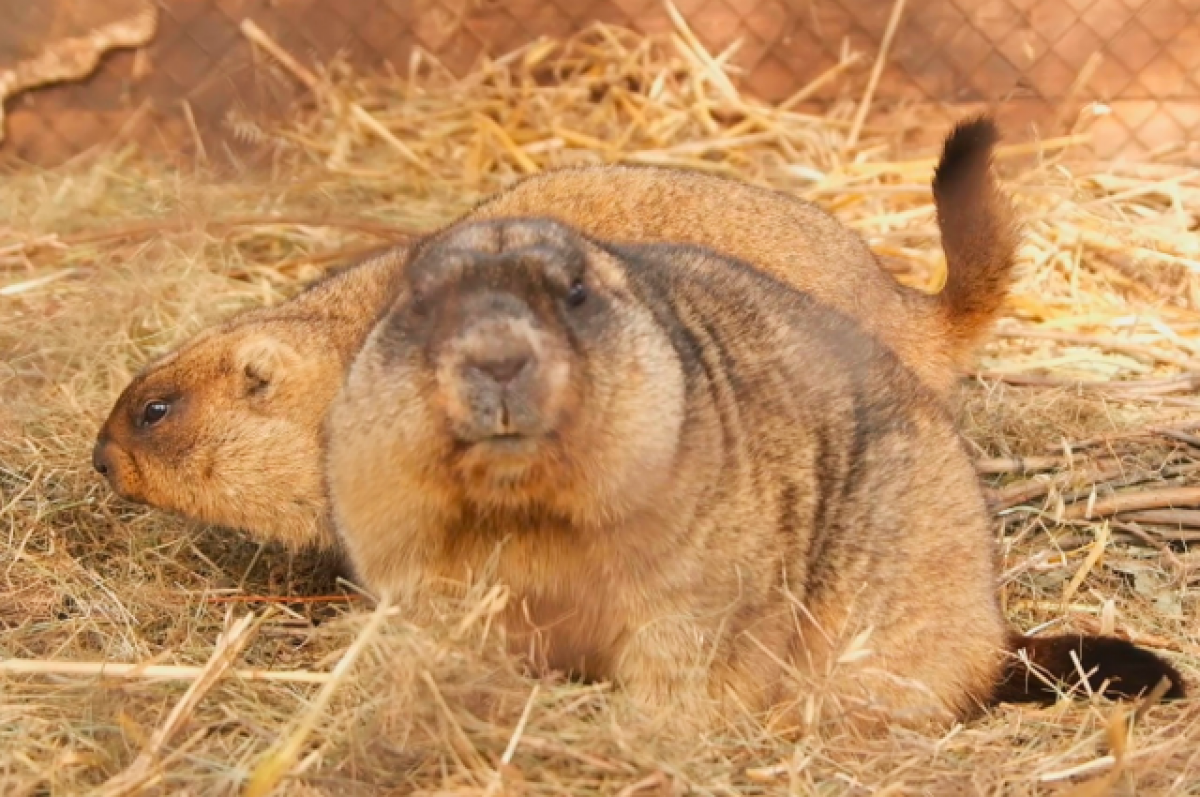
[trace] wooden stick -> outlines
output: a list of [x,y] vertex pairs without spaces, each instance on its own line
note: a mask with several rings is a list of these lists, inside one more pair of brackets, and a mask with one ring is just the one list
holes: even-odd
[[989,508],[993,513],[1008,509],[1046,495],[1053,489],[1065,487],[1077,483],[1091,484],[1104,483],[1120,476],[1126,469],[1119,463],[1110,466],[1081,472],[1067,472],[1056,475],[1048,479],[1039,479],[1023,481],[993,492],[989,497]]
[[1135,491],[1116,494],[1096,501],[1090,511],[1086,502],[1077,503],[1066,508],[1063,518],[1071,520],[1096,519],[1127,511],[1179,507],[1200,507],[1200,487],[1169,487],[1158,489]]
[[851,149],[856,146],[876,89],[880,79],[894,35],[898,27],[905,4],[905,0],[895,0],[889,20],[880,46],[880,50],[873,65],[863,97],[858,106],[846,143],[846,150]]
[[1130,395],[1157,396],[1182,391],[1190,392],[1200,388],[1200,373],[1189,373],[1178,376],[1160,379],[1130,380],[1123,380],[1112,383],[1109,390]]
[[[1119,475],[1103,480],[1103,485],[1113,491],[1150,482],[1159,482],[1159,486],[1178,486],[1167,484],[1168,480],[1195,473],[1200,467],[1200,462],[1184,462],[1161,467],[1156,470],[1144,470],[1124,471]],[[1069,504],[1089,500],[1094,487],[1091,483],[1086,486],[1072,491],[1064,491],[1061,496],[1064,503]],[[1168,462],[1176,461],[1172,456]],[[1101,484],[1100,479],[1094,484]]]
[[[174,665],[146,665],[134,663],[86,661],[54,661],[11,658],[0,660],[0,673],[93,676],[104,678],[143,678],[153,680],[195,680],[205,673],[205,667]],[[251,681],[306,683],[320,684],[328,681],[331,674],[320,672],[245,669],[226,670],[225,676]]]
[[1190,509],[1155,509],[1136,512],[1122,515],[1122,519],[1138,523],[1144,523],[1170,525],[1195,528],[1200,528],[1200,510]]
[[1045,456],[1041,457],[985,458],[974,460],[974,466],[977,473],[983,475],[991,475],[1013,473],[1025,473],[1049,470],[1064,465],[1066,461],[1062,456]]

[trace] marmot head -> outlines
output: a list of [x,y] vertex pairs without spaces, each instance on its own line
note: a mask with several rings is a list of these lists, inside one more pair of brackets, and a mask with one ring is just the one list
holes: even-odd
[[582,522],[599,521],[647,498],[647,488],[667,478],[683,415],[683,377],[669,340],[629,284],[626,263],[561,223],[539,219],[502,219],[459,224],[425,242],[409,263],[398,300],[373,332],[331,414],[330,435],[332,471],[359,470],[373,459],[364,452],[373,449],[384,472],[396,461],[421,471],[452,501],[464,499],[483,510],[540,506]]
[[149,364],[123,391],[100,431],[93,453],[93,464],[122,498],[175,512],[205,522],[245,530],[295,548],[333,541],[321,473],[321,420],[342,379],[342,360],[317,323],[309,317],[275,317],[266,322],[252,314],[205,332],[181,348]]

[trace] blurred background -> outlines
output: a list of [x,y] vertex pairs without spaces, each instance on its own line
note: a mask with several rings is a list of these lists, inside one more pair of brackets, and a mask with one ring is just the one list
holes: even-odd
[[[598,20],[649,34],[672,31],[668,10],[657,0],[159,0],[157,26],[147,47],[109,51],[90,78],[23,93],[7,101],[6,137],[0,156],[53,166],[118,133],[150,149],[193,155],[198,134],[215,161],[236,141],[230,114],[261,118],[283,114],[309,99],[295,79],[256,52],[237,25],[249,17],[278,45],[304,63],[327,63],[340,56],[359,73],[403,72],[418,49],[456,75],[464,75],[485,56],[497,57],[544,36],[563,38]],[[1007,135],[1019,140],[1068,134],[1087,116],[1091,140],[1075,155],[1196,161],[1198,149],[1189,143],[1200,128],[1200,0],[908,0],[902,4],[872,99],[871,120],[878,126],[889,120],[903,144],[927,148],[943,133],[946,120],[983,105],[996,109]],[[808,87],[793,109],[822,114],[840,99],[861,97],[897,6],[895,0],[676,0],[675,5],[703,47],[716,56],[725,52],[740,91],[777,104]],[[144,0],[0,0],[0,69],[10,69],[65,41],[137,14]],[[847,66],[836,80],[819,80],[840,62]]]

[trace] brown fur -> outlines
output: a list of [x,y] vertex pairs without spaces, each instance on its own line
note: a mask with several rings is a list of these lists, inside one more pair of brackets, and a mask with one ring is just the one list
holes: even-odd
[[[964,718],[992,701],[1007,672],[1003,652],[1011,640],[996,598],[993,546],[977,479],[941,399],[843,314],[711,250],[676,245],[624,246],[605,243],[547,219],[505,219],[459,225],[424,244],[411,262],[396,302],[368,338],[327,418],[328,479],[337,528],[365,585],[419,614],[431,592],[487,574],[512,590],[504,621],[516,647],[539,665],[617,681],[644,707],[671,709],[676,720],[708,721],[718,711],[770,711],[792,703],[804,684],[838,670],[824,691],[823,715],[886,716],[890,722]],[[837,666],[846,640],[868,630],[865,658]]]
[[[326,501],[320,480],[318,427],[345,366],[376,319],[407,256],[401,248],[328,279],[280,307],[246,313],[197,336],[176,351],[149,364],[121,394],[99,434],[94,459],[120,495],[199,520],[236,528],[295,547],[330,544]],[[955,376],[951,363],[966,356],[1003,298],[1016,240],[1010,212],[987,169],[995,128],[985,118],[958,126],[948,140],[945,151],[953,156],[938,171],[939,196],[950,196],[958,206],[944,218],[976,232],[948,251],[950,301],[900,286],[881,268],[860,238],[817,207],[782,194],[728,179],[659,168],[603,167],[563,170],[530,178],[480,205],[467,218],[507,215],[550,215],[603,238],[636,242],[676,241],[707,246],[760,267],[857,318],[902,356],[938,391],[945,391]],[[245,377],[245,351],[271,352],[272,383],[256,393]],[[167,417],[153,427],[138,425],[148,401],[165,399],[175,402]],[[998,295],[972,297],[972,284]],[[955,308],[968,308],[959,320]]]

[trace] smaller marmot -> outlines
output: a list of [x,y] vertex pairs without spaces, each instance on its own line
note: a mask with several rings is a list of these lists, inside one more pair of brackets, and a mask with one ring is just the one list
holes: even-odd
[[[901,722],[965,718],[996,699],[1036,699],[1004,660],[1015,639],[998,609],[993,541],[976,476],[942,400],[847,316],[745,265],[702,248],[680,245],[617,245],[588,237],[554,220],[520,218],[462,223],[428,240],[413,254],[396,297],[357,355],[327,420],[327,478],[338,532],[364,585],[419,612],[433,591],[486,574],[513,592],[502,621],[516,649],[536,665],[617,682],[643,707],[668,709],[680,720],[708,721],[724,711],[772,712],[792,706],[811,682],[838,670],[825,686],[823,713]],[[1166,675],[1182,695],[1181,680],[1165,661],[1127,645],[1138,663],[1117,657],[1111,668],[1125,689],[1141,690]],[[861,633],[869,655],[839,663],[844,644]]]
[[[95,466],[122,497],[296,547],[333,545],[319,469],[319,426],[345,368],[386,304],[407,260],[407,250],[399,248],[338,273],[278,307],[247,312],[209,330],[146,366],[120,395],[99,433],[93,456]],[[946,141],[932,187],[949,271],[945,288],[934,295],[900,285],[879,263],[859,235],[813,204],[740,181],[676,169],[616,166],[565,169],[531,177],[487,200],[465,216],[467,220],[506,216],[548,215],[602,239],[640,243],[686,243],[704,246],[743,261],[859,320],[938,392],[944,395],[1006,298],[1018,241],[1011,208],[989,170],[996,129],[987,117],[958,124]]]
[[200,333],[183,346],[149,363],[121,394],[99,432],[92,463],[122,498],[173,512],[200,521],[248,531],[260,538],[283,542],[292,549],[333,547],[322,475],[320,427],[351,358],[380,308],[385,307],[402,270],[404,250],[389,250],[327,278],[282,306],[251,311]]

